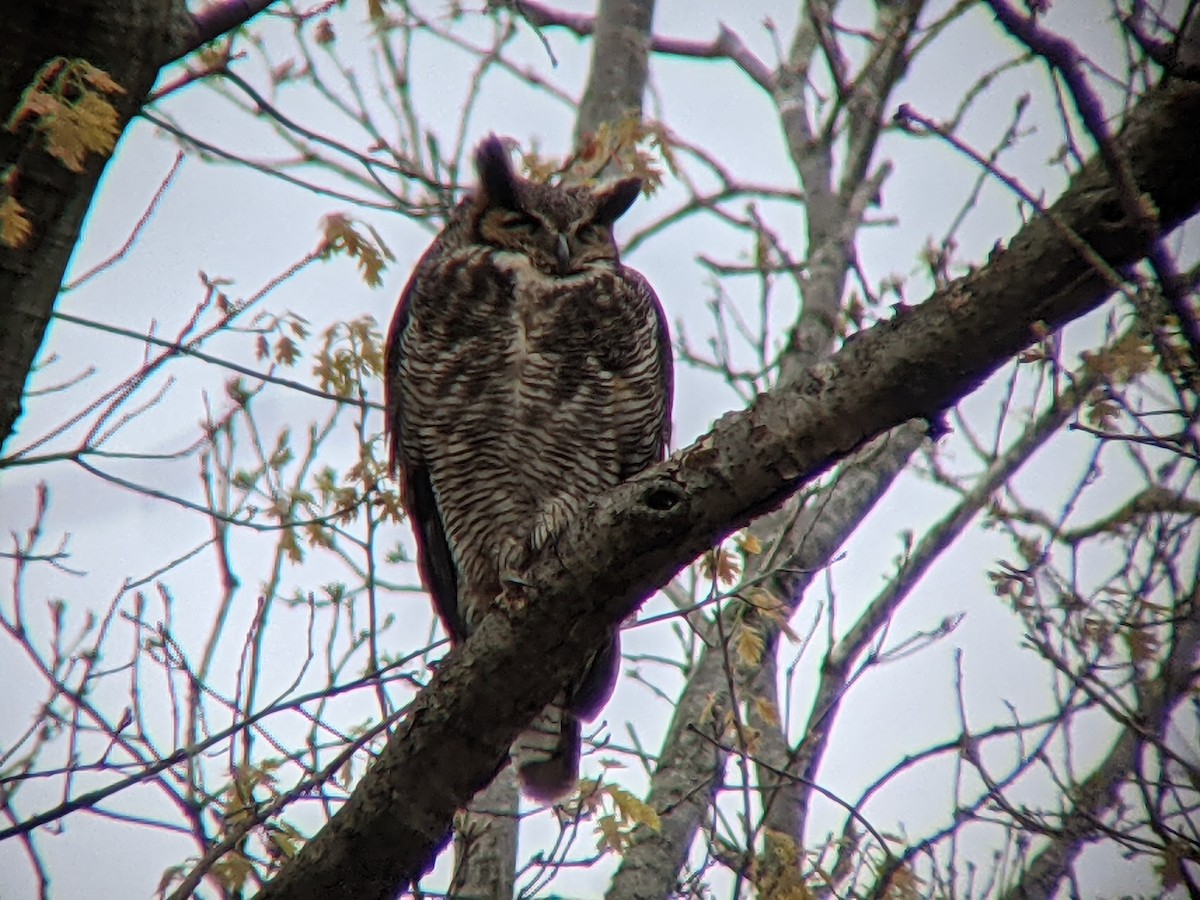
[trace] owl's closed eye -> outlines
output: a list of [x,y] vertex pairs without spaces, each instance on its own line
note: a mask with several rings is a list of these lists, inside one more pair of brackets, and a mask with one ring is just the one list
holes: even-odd
[[612,229],[613,224],[630,206],[641,190],[641,179],[626,178],[598,187],[553,185],[529,181],[515,176],[508,161],[507,151],[499,141],[485,143],[477,155],[481,178],[475,201],[478,213],[477,236],[479,242],[526,255],[537,269],[549,274],[562,275],[581,272],[596,263],[616,265],[617,251]]

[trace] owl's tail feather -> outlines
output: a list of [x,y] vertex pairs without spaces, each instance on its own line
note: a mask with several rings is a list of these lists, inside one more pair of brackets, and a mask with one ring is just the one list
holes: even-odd
[[560,801],[574,791],[578,778],[581,741],[581,725],[578,717],[564,707],[565,695],[547,707],[515,741],[512,750],[524,794],[536,801],[550,803]]

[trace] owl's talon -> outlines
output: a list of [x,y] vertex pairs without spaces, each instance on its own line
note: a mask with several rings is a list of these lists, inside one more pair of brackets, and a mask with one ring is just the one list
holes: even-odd
[[515,577],[501,576],[502,591],[497,599],[497,606],[511,613],[516,612],[524,608],[527,602],[525,590],[529,584]]

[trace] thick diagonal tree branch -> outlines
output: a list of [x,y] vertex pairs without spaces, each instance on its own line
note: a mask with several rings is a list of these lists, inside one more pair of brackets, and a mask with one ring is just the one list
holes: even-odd
[[[727,415],[699,442],[599,498],[587,519],[576,521],[529,571],[528,604],[487,618],[471,638],[447,659],[343,808],[263,891],[261,897],[388,897],[426,872],[449,837],[451,818],[498,770],[515,735],[549,700],[612,626],[704,549],[764,513],[867,440],[914,417],[934,419],[1039,336],[1099,306],[1111,292],[1110,282],[1077,250],[1080,238],[1113,267],[1122,268],[1143,257],[1148,237],[1127,219],[1102,164],[1091,161],[1048,213],[1034,218],[989,265],[847,342],[839,354],[811,367],[790,386],[762,395],[748,411]],[[1200,85],[1176,81],[1147,92],[1118,138],[1140,190],[1157,206],[1162,232],[1169,232],[1200,209],[1200,168],[1194,165],[1194,148],[1200,141]]]

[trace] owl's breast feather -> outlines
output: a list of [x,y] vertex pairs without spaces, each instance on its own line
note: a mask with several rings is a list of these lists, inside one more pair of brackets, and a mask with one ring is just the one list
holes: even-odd
[[556,367],[577,350],[576,342],[563,340],[564,317],[580,326],[580,302],[603,292],[600,279],[610,267],[605,265],[589,265],[581,271],[562,275],[553,274],[537,268],[526,254],[509,251],[496,251],[491,254],[491,261],[509,284],[511,301],[505,305],[504,342],[509,374],[517,384],[534,379],[541,381],[554,377]]

